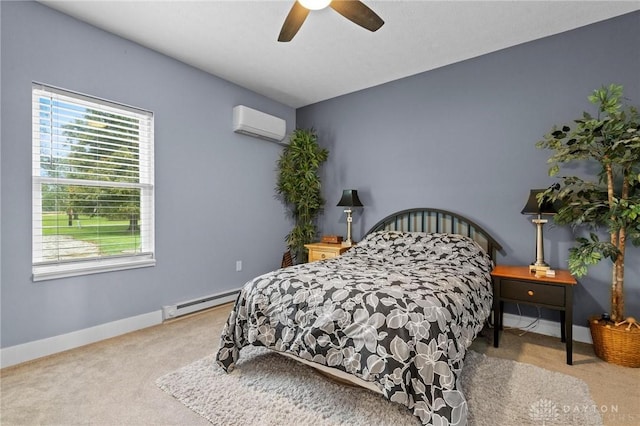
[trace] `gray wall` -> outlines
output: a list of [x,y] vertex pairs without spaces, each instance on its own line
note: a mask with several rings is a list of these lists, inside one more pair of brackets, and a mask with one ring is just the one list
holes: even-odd
[[[640,102],[640,12],[529,43],[302,108],[297,111],[298,127],[316,127],[322,145],[330,149],[330,158],[323,172],[324,195],[328,201],[320,226],[323,233],[345,234],[345,220],[341,208],[335,207],[343,188],[357,188],[365,207],[354,218],[354,233],[357,240],[377,221],[393,211],[415,207],[436,207],[466,214],[494,235],[504,245],[505,253],[497,259],[504,264],[528,264],[535,259],[535,229],[529,218],[520,214],[530,189],[547,187],[553,180],[547,176],[546,160],[550,153],[535,148],[535,143],[555,124],[569,122],[591,107],[586,98],[596,88],[613,82],[625,85],[625,94],[637,106]],[[575,295],[575,323],[584,326],[589,315],[609,310],[609,262],[603,262],[582,279]],[[573,241],[570,229],[548,225],[545,230],[546,260],[555,268],[566,267],[567,252]],[[626,273],[626,311],[628,315],[640,316],[640,250],[631,247],[627,252]],[[527,315],[536,315],[535,311],[525,309]],[[558,318],[545,311],[542,316]]]
[[[242,103],[286,119],[290,131],[296,124],[295,110],[85,24],[33,2],[0,2],[1,37],[1,116],[0,151],[1,266],[0,344],[3,348],[157,310],[165,304],[236,288],[252,277],[279,266],[284,236],[289,229],[281,204],[274,199],[275,165],[281,147],[231,132],[231,107]],[[520,212],[529,189],[549,185],[545,163],[548,153],[536,150],[533,144],[555,123],[567,122],[589,107],[585,97],[602,83],[624,83],[627,97],[640,104],[640,12],[300,109],[297,113],[299,127],[315,127],[332,154],[324,169],[324,191],[328,204],[320,225],[324,233],[344,233],[345,223],[341,209],[334,206],[344,188],[358,188],[366,207],[355,216],[354,227],[356,240],[379,219],[392,211],[417,206],[433,206],[466,213],[496,236],[506,249],[499,261],[510,264],[529,263],[534,257],[534,227]],[[155,111],[156,175],[156,267],[33,283],[31,275],[31,81],[38,81]],[[583,322],[588,314],[608,309],[608,265],[601,265],[582,281],[576,295],[576,321]],[[640,250],[629,249],[627,267],[627,314],[640,315]],[[547,260],[555,267],[564,266],[572,238],[568,229],[546,227]],[[235,260],[243,260],[245,270],[235,273]]]
[[[232,106],[244,104],[287,119],[289,132],[295,127],[295,110],[61,14],[35,2],[2,2],[1,6],[1,183],[1,347],[7,347],[158,310],[163,305],[240,287],[249,279],[279,266],[284,246],[283,239],[289,228],[282,205],[274,199],[275,164],[282,148],[275,144],[231,132]],[[31,81],[37,81],[155,111],[156,241],[157,267],[33,283],[31,277]],[[243,272],[235,272],[235,260],[243,260]]]

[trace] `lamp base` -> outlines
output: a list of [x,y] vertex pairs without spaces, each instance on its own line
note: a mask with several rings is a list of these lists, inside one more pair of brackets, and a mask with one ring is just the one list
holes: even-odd
[[354,243],[350,240],[345,240],[347,241],[342,241],[341,245],[343,246],[341,247],[351,247],[353,244]]

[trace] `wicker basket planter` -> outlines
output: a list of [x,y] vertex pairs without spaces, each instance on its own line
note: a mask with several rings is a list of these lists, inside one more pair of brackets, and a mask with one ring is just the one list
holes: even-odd
[[616,327],[613,323],[603,321],[596,317],[589,318],[589,323],[595,354],[600,358],[608,362],[619,365],[629,367],[640,367],[640,329],[633,327],[628,331],[626,323]]

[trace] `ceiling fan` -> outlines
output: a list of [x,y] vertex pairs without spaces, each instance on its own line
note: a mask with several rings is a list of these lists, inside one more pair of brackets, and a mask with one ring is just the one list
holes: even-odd
[[339,13],[346,18],[360,26],[370,31],[375,32],[385,23],[379,16],[363,3],[358,0],[296,0],[285,20],[280,32],[278,39],[279,42],[287,42],[292,40],[302,25],[311,10],[319,10],[328,6]]

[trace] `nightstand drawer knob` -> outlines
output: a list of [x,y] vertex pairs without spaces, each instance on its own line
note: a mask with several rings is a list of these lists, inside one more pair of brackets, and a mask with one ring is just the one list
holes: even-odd
[[534,294],[535,293],[531,290],[530,290],[526,293],[530,296],[533,296]]
[[321,256],[322,259],[325,259],[326,258],[326,254],[323,253]]

